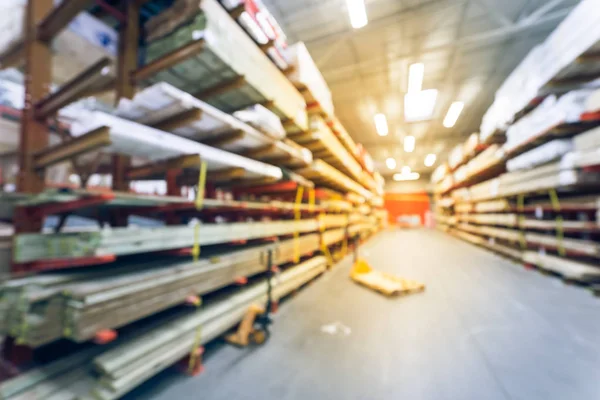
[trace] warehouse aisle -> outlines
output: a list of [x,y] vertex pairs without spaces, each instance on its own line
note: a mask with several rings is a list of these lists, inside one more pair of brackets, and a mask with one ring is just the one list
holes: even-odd
[[[362,255],[375,267],[423,281],[427,284],[427,292],[404,298],[388,299],[350,282],[347,275],[351,263],[348,259],[284,305],[275,322],[273,337],[267,346],[248,351],[217,344],[209,348],[205,372],[197,378],[185,378],[171,368],[129,395],[127,399],[204,399],[208,400],[253,399],[303,400],[308,399],[518,399],[596,399],[600,390],[600,301],[585,290],[563,285],[559,280],[526,270],[494,255],[439,232],[422,230],[381,233],[361,248]],[[322,326],[338,322],[341,329],[334,335],[322,332]],[[343,326],[352,329],[348,335],[343,334]]]

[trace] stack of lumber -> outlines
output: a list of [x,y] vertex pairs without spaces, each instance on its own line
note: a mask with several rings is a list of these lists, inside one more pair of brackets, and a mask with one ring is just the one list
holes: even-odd
[[516,227],[522,229],[549,230],[555,230],[559,229],[565,232],[574,232],[578,231],[585,232],[596,232],[600,230],[600,225],[595,221],[561,220],[559,224],[554,220],[545,220],[530,218],[514,213],[506,213],[502,214],[462,214],[458,215],[458,219],[463,222],[467,222],[482,225],[492,225],[512,227]]
[[597,12],[597,2],[593,0],[582,0],[541,45],[535,47],[505,81],[496,93],[495,100],[484,116],[480,129],[482,139],[486,142],[498,132],[503,130],[539,101],[536,99],[549,93],[563,93],[578,87],[598,76],[599,69],[596,56],[600,45],[600,29],[598,28],[600,19]]
[[122,117],[215,147],[253,159],[290,167],[302,167],[310,164],[312,160],[312,155],[309,150],[269,136],[204,102],[166,83],[158,83],[138,92],[131,101],[123,101],[119,104],[118,115]]
[[454,199],[453,199],[450,197],[443,197],[436,201],[436,205],[442,208],[451,208],[455,203]]
[[492,227],[487,225],[477,226],[464,223],[457,224],[457,230],[462,231],[481,236],[494,238],[515,244],[519,244],[523,247],[527,245],[534,247],[541,247],[556,250],[561,249],[569,253],[573,253],[579,256],[598,258],[600,257],[600,245],[592,240],[565,238],[558,236],[527,232],[519,230]]
[[471,135],[465,143],[457,145],[450,154],[448,163],[443,164],[434,171],[431,179],[433,184],[435,184],[435,192],[442,195],[446,195],[451,191],[461,187],[468,186],[487,179],[505,171],[505,151],[501,146],[494,144],[487,146],[483,151],[479,144],[475,134]]
[[524,152],[540,143],[559,137],[570,137],[577,133],[582,132],[586,127],[599,124],[599,122],[582,120],[582,114],[598,111],[600,106],[596,100],[600,92],[593,89],[580,89],[568,93],[558,98],[554,96],[549,96],[533,111],[516,122],[508,128],[506,133],[507,139],[505,147],[509,154],[515,156]]
[[[349,223],[353,222],[360,217],[360,215],[352,214],[349,216],[345,215],[323,214],[318,217],[319,225],[321,230],[343,227],[347,226]],[[355,219],[352,219],[353,215],[356,215]]]
[[565,154],[562,158],[561,163],[574,166],[579,168],[594,167],[600,165],[600,128],[594,128],[580,134],[573,138],[573,152]]
[[330,116],[327,120],[327,124],[331,130],[344,146],[348,152],[352,155],[365,167],[368,172],[373,172],[373,167],[368,165],[361,158],[361,154],[360,150],[358,146],[336,116]]
[[455,185],[454,179],[454,175],[449,173],[441,180],[441,181],[436,184],[435,188],[435,192],[438,193],[446,193],[453,189]]
[[436,222],[440,223],[439,224],[451,226],[456,224],[457,222],[457,217],[452,215],[447,215],[439,213],[435,215]]
[[600,177],[598,173],[591,171],[586,171],[564,165],[563,163],[553,163],[531,169],[503,174],[499,178],[495,178],[470,187],[469,192],[471,201],[478,201],[511,196],[539,191],[547,191],[551,189],[562,187],[572,187],[589,185],[593,185]]
[[[257,19],[249,22],[251,3],[234,0],[229,13],[217,0],[177,0],[145,21],[140,67],[130,73],[136,92],[132,99],[120,99],[116,108],[94,101],[81,101],[51,113],[59,118],[54,124],[73,137],[53,135],[49,148],[33,155],[35,167],[49,176],[46,169],[62,165],[66,179],[74,172],[84,186],[130,183],[129,189],[158,195],[146,195],[106,190],[46,190],[38,194],[0,193],[0,218],[12,221],[19,233],[0,234],[0,261],[28,274],[5,279],[0,268],[0,334],[34,350],[35,356],[56,349],[73,354],[0,384],[0,399],[115,400],[177,361],[197,354],[198,347],[225,333],[241,321],[250,305],[266,306],[272,286],[274,302],[323,273],[336,254],[345,252],[349,238],[364,239],[384,226],[388,214],[382,209],[383,177],[374,174],[372,162],[365,150],[355,143],[336,118],[328,87],[303,44],[291,48],[293,66],[288,68],[280,53],[282,41],[255,35]],[[102,84],[112,83],[116,64],[112,53],[99,65]],[[91,344],[113,335],[112,343],[102,347]],[[301,204],[288,202],[294,191]],[[83,172],[88,162],[96,168]]]
[[479,133],[472,133],[465,142],[463,146],[463,153],[465,158],[471,158],[475,156],[478,152],[479,146],[480,146],[480,142]]
[[466,166],[467,170],[467,179],[471,179],[488,171],[493,168],[497,168],[503,171],[504,163],[504,150],[498,145],[495,144],[490,146],[472,159]]
[[[176,210],[192,210],[201,215],[205,213],[212,215],[233,210],[251,212],[267,212],[287,214],[291,214],[298,210],[302,212],[348,212],[352,210],[352,205],[346,201],[340,200],[328,200],[313,205],[304,203],[300,204],[276,200],[264,201],[250,201],[207,198],[202,201],[202,209],[198,211],[194,202],[179,196],[167,196],[147,195],[124,192],[112,192],[78,189],[48,189],[43,192],[35,195],[9,192],[0,192],[0,215],[2,219],[11,220],[14,215],[14,210],[16,206],[34,207],[71,202],[88,199],[95,196],[104,196],[106,201],[98,205],[94,210],[84,209],[79,209],[72,211],[72,215],[90,217],[95,213],[93,211],[123,207],[129,208],[133,214],[146,215],[153,215],[163,208],[172,207]],[[12,236],[12,231],[5,231],[7,236]]]
[[526,170],[561,159],[560,158],[573,150],[573,144],[571,139],[556,139],[533,149],[511,159],[507,163],[507,168],[509,172],[513,172],[521,170]]
[[513,204],[506,199],[500,199],[496,200],[468,203],[460,203],[456,204],[455,209],[455,213],[468,213],[472,212],[479,213],[494,212],[498,212],[509,211],[513,209]]
[[443,181],[444,178],[449,174],[450,170],[448,163],[442,163],[433,172],[431,177],[432,183],[437,184]]
[[321,234],[322,242],[325,246],[331,246],[335,244],[343,241],[346,236],[346,229],[340,229],[331,229],[326,231]]
[[454,147],[450,153],[448,160],[448,164],[451,170],[455,170],[460,166],[462,165],[465,159],[464,151],[464,147],[463,144],[459,144]]
[[343,200],[329,199],[320,202],[320,205],[329,210],[334,211],[347,212],[352,210],[352,205],[350,202]]
[[[145,78],[153,82],[166,82],[189,93],[226,112],[232,112],[256,104],[262,104],[297,128],[305,130],[307,126],[306,104],[303,97],[286,77],[268,58],[256,44],[216,0],[189,1],[192,6],[181,12],[174,10],[172,15],[159,14],[154,22],[151,18],[147,24],[149,42],[146,54],[146,62],[149,66],[178,49],[189,49],[190,57],[183,59],[172,67],[154,74],[141,74],[140,78]],[[139,71],[144,72],[144,67]]]
[[0,294],[7,308],[2,319],[6,323],[0,333],[9,334],[24,344],[34,347],[49,343],[63,337],[79,342],[88,340],[101,330],[118,328],[181,303],[190,295],[203,295],[231,284],[238,278],[253,276],[267,269],[267,251],[272,250],[274,255],[273,260],[274,265],[285,264],[294,260],[297,245],[299,257],[319,250],[320,238],[318,234],[310,234],[272,244],[255,246],[239,250],[220,249],[209,251],[197,262],[158,256],[158,260],[122,261],[118,265],[92,270],[56,273],[11,280],[0,287]]
[[519,219],[517,214],[464,214],[458,216],[458,219],[463,222],[468,222],[477,224],[490,225],[497,225],[514,227],[519,225]]
[[523,257],[523,253],[522,251],[506,245],[497,242],[492,238],[486,240],[486,239],[480,236],[463,231],[459,230],[451,230],[450,232],[457,237],[466,241],[473,244],[480,246],[516,260],[521,260]]
[[341,172],[324,161],[320,160],[316,160],[308,167],[295,171],[299,174],[321,186],[327,187],[344,192],[351,192],[360,196],[364,199],[370,199],[374,194],[364,187]]
[[307,105],[307,109],[309,113],[317,113],[324,117],[334,115],[334,107],[330,90],[326,82],[303,42],[299,42],[288,47],[287,54],[291,66],[291,70],[287,75],[290,80],[303,96]]
[[[99,111],[86,111],[76,107],[61,111],[62,118],[70,120],[72,134],[80,140],[84,140],[102,129],[106,138],[102,150],[109,153],[125,154],[139,159],[138,170],[145,166],[144,162],[168,161],[184,156],[197,156],[207,163],[208,171],[217,173],[234,169],[241,172],[240,178],[250,179],[267,178],[278,180],[283,178],[283,173],[280,168],[225,151],[185,138]],[[196,162],[191,161],[188,168],[199,170],[200,160]]]
[[288,136],[298,144],[307,148],[313,152],[314,158],[324,160],[341,171],[359,182],[362,178],[362,169],[360,165],[335,136],[325,122],[320,116],[311,116],[309,126],[311,127],[306,131],[288,132]]
[[[54,38],[52,48],[53,82],[59,85],[68,81],[85,69],[106,57],[116,57],[118,42],[118,33],[110,26],[88,12],[81,12]],[[0,43],[0,61],[3,68],[18,67],[24,62],[23,54],[19,53],[23,48],[24,34],[26,30],[25,24],[27,8],[27,0],[14,0],[2,8],[2,17],[0,21],[0,27],[3,33]],[[22,104],[17,107],[22,108]]]
[[[243,317],[250,305],[254,304],[265,305],[267,284],[263,282],[251,286],[223,299],[208,304],[195,313],[178,318],[169,323],[126,342],[94,359],[94,366],[101,373],[93,393],[102,399],[117,399],[133,388],[184,357],[192,350],[199,334],[201,344],[206,343],[231,328]],[[326,269],[325,257],[317,256],[283,273],[273,280],[275,300],[283,297],[299,286],[311,280]]]
[[277,67],[284,71],[290,67],[285,51],[287,46],[286,39],[278,22],[277,21],[262,2],[257,2],[249,3],[244,0],[222,0],[221,2],[227,9],[232,16],[239,15],[236,20],[253,40],[258,43]]
[[115,228],[92,231],[45,234],[18,234],[14,236],[13,260],[18,263],[25,263],[33,261],[111,255],[120,256],[133,254],[191,247],[195,244],[203,246],[268,237],[288,235],[296,233],[317,232],[319,223],[315,218],[293,221],[246,222],[215,224],[194,224],[183,226],[169,226],[153,228]]
[[581,282],[587,283],[600,281],[600,269],[595,265],[578,261],[558,257],[540,252],[526,251],[523,255],[523,261],[537,266],[540,268],[557,273],[567,279],[572,279]]
[[[19,398],[72,399],[89,400],[93,399],[114,400],[120,398],[132,389],[183,358],[192,352],[197,345],[202,345],[221,335],[238,323],[252,304],[266,305],[267,299],[267,282],[263,280],[236,291],[225,293],[210,300],[196,311],[183,311],[175,316],[164,317],[160,323],[151,324],[147,329],[132,334],[105,347],[96,347],[89,351],[84,350],[71,356],[33,370],[26,374],[0,384],[0,392],[5,399],[15,400]],[[286,270],[271,280],[274,300],[278,300],[317,276],[326,270],[326,257],[318,256]]]

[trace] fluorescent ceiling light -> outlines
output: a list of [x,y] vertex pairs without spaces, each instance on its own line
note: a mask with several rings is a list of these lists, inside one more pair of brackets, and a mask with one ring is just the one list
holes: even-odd
[[379,113],[375,115],[374,119],[375,125],[378,135],[383,136],[387,136],[389,132],[386,118],[384,114]]
[[415,137],[413,136],[406,136],[404,139],[404,150],[409,153],[414,151],[415,147]]
[[388,168],[389,169],[395,169],[397,164],[395,159],[390,157],[386,159],[386,165]]
[[394,174],[393,179],[396,181],[408,181],[417,180],[420,178],[420,174],[416,172],[412,172],[407,174],[401,173]]
[[425,166],[430,167],[434,165],[436,161],[436,155],[434,154],[428,154],[425,158],[425,162],[424,160]]
[[456,123],[464,107],[464,103],[459,101],[452,103],[444,119],[443,123],[444,127],[449,128],[453,128]]
[[429,89],[424,91],[406,93],[404,97],[404,110],[405,120],[408,122],[422,121],[432,119],[438,94],[438,89]]
[[407,92],[421,92],[422,86],[424,75],[424,63],[415,63],[410,65],[409,69],[408,88]]
[[408,166],[404,166],[401,171],[403,175],[404,174],[410,174],[411,172],[411,168]]
[[367,25],[368,21],[364,0],[346,0],[350,21],[351,24],[354,29],[359,29]]

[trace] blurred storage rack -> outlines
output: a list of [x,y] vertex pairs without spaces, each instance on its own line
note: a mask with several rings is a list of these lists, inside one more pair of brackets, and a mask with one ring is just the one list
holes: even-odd
[[564,280],[587,286],[598,292],[600,280],[599,254],[600,144],[600,63],[597,55],[600,36],[595,1],[582,1],[543,44],[535,48],[508,78],[498,91],[494,103],[484,117],[479,134],[473,134],[468,142],[455,148],[447,162],[439,167],[432,176],[436,191],[436,211],[437,227],[460,238],[521,262],[528,267],[559,276]]
[[251,1],[181,0],[94,1],[90,0],[34,0],[18,2],[0,56],[1,67],[23,66],[24,104],[2,105],[2,183],[5,190],[0,193],[1,244],[0,249],[0,336],[5,335],[0,368],[0,397],[8,399],[30,397],[40,398],[117,399],[170,365],[184,359],[190,373],[200,372],[201,346],[236,326],[252,304],[271,305],[326,271],[353,246],[382,229],[388,219],[382,203],[383,179],[373,171],[371,158],[353,141],[335,115],[328,87],[303,44],[288,47],[283,33],[262,3]]

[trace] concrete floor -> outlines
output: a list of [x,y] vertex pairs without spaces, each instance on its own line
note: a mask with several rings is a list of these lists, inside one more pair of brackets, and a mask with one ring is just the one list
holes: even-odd
[[[475,400],[514,399],[532,400],[600,399],[600,300],[584,289],[563,285],[560,280],[531,271],[442,233],[423,230],[381,233],[361,248],[361,254],[376,268],[423,281],[427,284],[427,292],[408,297],[389,299],[354,284],[347,277],[351,262],[349,258],[285,304],[276,318],[271,339],[266,346],[253,349],[236,349],[218,342],[208,348],[205,373],[195,378],[185,377],[172,369],[164,372],[130,394],[127,399],[177,400],[194,399],[216,400],[247,399],[308,400],[333,399],[388,399]],[[350,335],[323,333],[321,327],[336,322],[351,328]]]

